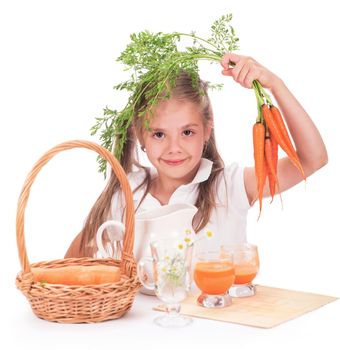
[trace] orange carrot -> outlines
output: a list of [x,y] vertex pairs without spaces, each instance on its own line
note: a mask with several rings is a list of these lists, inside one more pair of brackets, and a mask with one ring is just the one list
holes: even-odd
[[278,144],[274,137],[273,138],[269,130],[269,137],[271,141],[272,151],[274,164],[275,174],[277,174],[278,156]]
[[295,165],[300,172],[303,178],[306,179],[304,172],[296,152],[293,147],[293,151],[287,144],[287,142],[283,136],[278,125],[275,122],[271,109],[265,104],[261,106],[262,110],[263,116],[268,126],[271,133],[277,142],[280,146],[285,152],[294,165]]
[[120,268],[115,266],[98,264],[97,265],[85,266],[65,266],[52,268],[42,267],[36,267],[32,268],[33,278],[35,282],[70,285],[88,285],[108,283],[115,283],[119,281],[121,277]]
[[268,172],[268,176],[270,192],[272,197],[272,202],[274,198],[276,191],[279,193],[282,207],[283,209],[283,204],[281,195],[280,190],[279,182],[277,174],[278,152],[278,145],[274,138],[269,137],[271,136],[266,136],[265,145],[265,156]]
[[273,163],[275,174],[277,176],[278,157],[278,144],[274,137],[273,138],[269,130],[269,136],[270,138],[272,151]]
[[262,209],[262,205],[263,189],[265,184],[266,176],[266,169],[264,149],[265,147],[265,126],[261,123],[258,122],[253,125],[253,143],[254,153],[255,167],[255,171],[257,182],[257,190],[259,202],[260,210],[258,220],[260,216]]
[[[274,137],[270,134],[270,130],[269,133],[271,142],[272,150],[273,162],[275,174],[277,181],[277,192],[278,192],[280,197],[281,203],[282,209],[283,207],[283,205],[282,196],[281,196],[279,184],[277,172],[278,162],[278,144]],[[272,198],[272,200],[271,203],[273,200]]]
[[294,152],[295,152],[295,149],[291,140],[288,132],[281,114],[279,109],[273,105],[269,106],[273,116],[273,118],[275,123],[278,127],[284,140],[285,140],[288,147]]
[[265,158],[267,166],[268,174],[269,186],[270,192],[272,199],[273,200],[276,190],[278,181],[277,178],[275,166],[275,162],[273,153],[272,142],[269,136],[266,136],[265,141]]

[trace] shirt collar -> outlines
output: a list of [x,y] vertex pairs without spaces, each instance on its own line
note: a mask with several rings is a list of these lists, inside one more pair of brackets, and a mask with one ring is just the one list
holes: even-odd
[[199,183],[206,181],[209,177],[211,173],[213,163],[211,160],[204,158],[202,158],[200,164],[200,166],[194,178],[191,183],[187,184],[187,185]]

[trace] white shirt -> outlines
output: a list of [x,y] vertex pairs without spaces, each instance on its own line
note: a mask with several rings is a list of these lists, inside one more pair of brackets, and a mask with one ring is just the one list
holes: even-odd
[[[217,206],[212,210],[210,220],[206,227],[196,234],[202,235],[208,230],[213,232],[213,237],[210,239],[203,239],[196,242],[194,246],[195,253],[202,251],[218,250],[221,245],[245,242],[246,238],[247,214],[250,207],[244,186],[243,169],[235,163],[226,167],[217,181],[217,196],[216,200]],[[210,176],[213,162],[202,157],[200,166],[196,175],[191,183],[179,186],[172,195],[169,200],[169,204],[180,203],[187,203],[195,205],[198,194],[198,185]],[[123,209],[125,205],[125,201],[120,191],[114,195],[112,201],[112,219],[121,221]],[[149,192],[139,207],[136,214],[146,210],[154,209],[163,205],[154,197]],[[127,174],[132,191],[145,179],[145,171],[143,169]],[[135,208],[137,207],[145,191],[144,186],[133,194]],[[155,168],[150,168],[151,176],[153,178],[157,176],[157,172]],[[149,241],[144,243],[148,245]]]

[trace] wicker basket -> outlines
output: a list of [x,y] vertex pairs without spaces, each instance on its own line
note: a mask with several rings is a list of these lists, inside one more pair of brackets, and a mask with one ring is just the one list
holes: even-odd
[[[18,201],[16,224],[17,244],[22,271],[17,275],[16,285],[28,299],[35,314],[42,319],[63,323],[90,323],[119,318],[125,314],[131,307],[135,296],[141,285],[136,273],[136,264],[133,256],[134,230],[134,210],[132,193],[125,173],[119,162],[105,149],[94,143],[86,141],[70,141],[58,145],[45,153],[35,165],[27,177]],[[77,258],[40,262],[30,265],[25,247],[24,228],[24,217],[31,186],[42,167],[57,153],[74,148],[85,148],[95,151],[109,162],[121,185],[126,201],[126,228],[123,245],[123,250],[121,260],[107,259]],[[107,284],[80,286],[72,286],[34,282],[31,267],[43,267],[48,268],[75,265],[93,265],[96,264],[114,265],[121,268],[122,279],[118,282],[113,284]]]

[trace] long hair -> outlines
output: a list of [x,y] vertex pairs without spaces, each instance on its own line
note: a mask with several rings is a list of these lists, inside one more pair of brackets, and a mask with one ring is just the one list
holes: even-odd
[[[198,211],[193,219],[193,226],[195,233],[204,228],[208,223],[212,209],[216,206],[215,201],[217,180],[224,167],[224,163],[218,152],[215,140],[214,130],[212,128],[210,137],[203,150],[202,157],[209,159],[213,162],[211,174],[207,180],[199,184],[198,191],[198,196],[195,205],[198,209]],[[110,217],[112,198],[116,191],[120,191],[120,184],[115,174],[111,172],[107,185],[91,209],[81,233],[81,238],[79,248],[78,256],[93,256],[97,248],[93,245],[89,245],[93,240],[96,233],[100,225]],[[144,93],[139,100],[139,104],[135,106],[135,113],[133,122],[128,129],[126,141],[124,145],[120,162],[123,168],[127,174],[131,172],[134,166],[145,171],[145,176],[144,180],[133,192],[145,187],[144,194],[135,209],[136,211],[149,191],[151,184],[151,179],[150,170],[139,162],[137,148],[137,136],[143,135],[144,125],[143,117],[140,117],[140,111],[147,109],[147,90],[143,86]],[[191,102],[199,106],[201,112],[204,128],[213,120],[213,113],[210,100],[207,91],[208,88],[206,83],[200,79],[196,85],[189,74],[183,71],[179,75],[174,86],[171,90],[171,97],[183,101]]]

